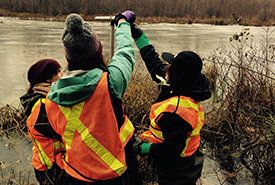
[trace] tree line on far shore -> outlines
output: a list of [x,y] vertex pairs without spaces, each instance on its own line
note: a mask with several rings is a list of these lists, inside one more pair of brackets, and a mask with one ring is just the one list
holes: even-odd
[[139,17],[170,17],[174,18],[179,17],[185,17],[200,18],[202,19],[215,17],[216,18],[236,18],[240,17],[247,18],[255,18],[260,20],[260,21],[275,20],[275,13],[274,9],[275,5],[275,0],[251,0],[247,1],[241,0],[115,0],[117,1],[111,0],[0,0],[0,8],[15,12],[21,12],[36,13],[55,16],[60,15],[66,15],[73,12],[76,13],[80,13],[90,15],[112,15],[129,9],[135,12]]

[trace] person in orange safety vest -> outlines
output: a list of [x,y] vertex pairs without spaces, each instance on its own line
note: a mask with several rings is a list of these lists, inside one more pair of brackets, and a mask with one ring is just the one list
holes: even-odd
[[35,172],[36,178],[40,184],[58,184],[60,180],[60,176],[62,175],[62,169],[64,169],[64,165],[61,156],[62,153],[65,152],[65,147],[62,141],[60,136],[53,130],[48,121],[47,116],[45,110],[45,98],[51,87],[52,82],[57,81],[63,74],[62,69],[59,63],[52,59],[42,59],[37,62],[30,67],[28,71],[28,80],[30,84],[26,94],[20,97],[20,100],[25,110],[25,114],[28,118],[26,122],[29,136],[32,141],[33,145],[33,152],[32,163]]
[[137,25],[133,24],[131,28],[133,37],[148,70],[153,80],[159,84],[160,93],[156,101],[151,107],[150,116],[149,114],[150,122],[149,130],[144,132],[140,137],[148,143],[137,140],[134,145],[137,153],[144,155],[150,155],[154,160],[158,175],[158,181],[159,185],[195,185],[198,178],[200,177],[203,164],[203,155],[199,149],[200,143],[200,132],[204,123],[204,114],[202,106],[200,102],[209,99],[211,95],[208,85],[208,79],[201,73],[202,67],[202,60],[197,54],[191,51],[183,51],[174,56],[172,53],[163,53],[161,59],[155,49],[150,43],[145,34]]
[[138,175],[138,163],[133,148],[133,140],[134,126],[124,114],[121,99],[127,87],[134,65],[134,53],[133,42],[131,36],[130,23],[132,19],[135,19],[135,14],[129,10],[116,16],[113,22],[117,25],[116,34],[116,51],[110,63],[107,67],[103,60],[101,43],[96,33],[92,30],[91,25],[84,21],[82,17],[77,14],[70,14],[65,21],[65,27],[62,39],[65,49],[65,54],[68,64],[68,70],[60,80],[54,84],[46,99],[46,110],[50,123],[56,132],[62,136],[66,149],[66,154],[62,156],[65,163],[65,177],[64,184],[87,184],[136,185],[141,184]]

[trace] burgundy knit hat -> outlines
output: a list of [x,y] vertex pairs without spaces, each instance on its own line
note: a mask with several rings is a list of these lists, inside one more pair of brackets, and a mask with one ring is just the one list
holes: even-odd
[[102,46],[100,41],[98,37],[94,31],[92,31],[91,25],[84,21],[80,15],[76,14],[70,14],[66,19],[65,24],[65,28],[62,36],[62,40],[65,48],[65,55],[67,60],[69,64],[69,70],[82,69],[91,69],[98,66],[103,60],[102,53]]
[[35,63],[29,68],[28,73],[28,80],[33,87],[36,84],[44,82],[47,82],[47,80],[51,79],[53,75],[57,74],[59,68],[60,70],[61,66],[56,60],[50,59],[42,59]]

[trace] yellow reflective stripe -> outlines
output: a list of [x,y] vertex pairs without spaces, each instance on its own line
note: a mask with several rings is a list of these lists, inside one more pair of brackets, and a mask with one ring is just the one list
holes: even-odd
[[199,111],[201,112],[199,112],[198,121],[198,125],[197,126],[193,131],[190,136],[195,136],[199,134],[201,129],[203,125],[202,120],[204,120],[204,112]]
[[179,106],[181,107],[188,108],[192,108],[196,110],[198,113],[199,111],[198,105],[200,104],[195,103],[190,100],[186,99],[180,99]]
[[112,169],[120,176],[125,172],[127,168],[118,160],[102,145],[90,134],[88,129],[79,119],[81,113],[84,106],[85,102],[82,102],[72,107],[72,111],[71,109],[67,107],[63,107],[59,105],[60,110],[62,111],[67,120],[67,123],[63,137],[66,143],[66,149],[70,148],[75,132],[76,129],[80,134],[83,142],[94,152]]
[[64,107],[59,105],[60,110],[61,110],[65,117],[66,117],[67,121],[66,127],[63,136],[63,138],[66,142],[66,149],[67,151],[70,147],[72,143],[73,138],[75,134],[76,127],[79,121],[79,118],[82,111],[83,107],[85,103],[83,102],[80,103],[72,107],[72,109],[71,111],[69,107]]
[[[39,98],[33,106],[31,110],[32,113],[36,107],[40,102],[41,98],[40,100]],[[31,113],[28,118],[29,119],[32,115]]]
[[120,139],[122,142],[123,145],[130,134],[131,134],[134,129],[134,127],[130,120],[127,118],[126,117],[127,121],[123,129],[120,133]]
[[41,102],[45,104],[45,98],[41,98]]
[[150,126],[150,130],[155,137],[156,135],[157,139],[159,139],[164,140],[162,131],[156,130],[151,127]]
[[[154,113],[155,116],[159,115],[168,105],[173,105],[177,106],[178,102],[178,98],[173,98],[168,101],[164,103],[155,110]],[[198,104],[191,101],[192,100],[186,99],[180,99],[179,106],[181,107],[188,108],[192,108],[196,110],[197,112],[199,111]]]
[[[153,113],[155,116],[156,117],[166,108],[169,103],[170,105],[170,101],[164,103],[156,109]],[[171,99],[174,100],[174,99],[175,98]],[[154,124],[153,126],[155,127]]]
[[61,141],[57,141],[53,143],[54,150],[57,151],[55,150],[65,149],[65,147],[64,143],[60,142]]
[[[45,98],[40,98],[40,100],[39,98],[33,106],[31,112],[33,112],[37,105],[42,101],[44,104],[45,102]],[[31,113],[28,118],[29,119],[31,115]]]
[[41,99],[40,100],[39,98],[33,106],[31,111],[33,111],[38,104],[40,103]]
[[[180,156],[183,157],[187,156],[186,155],[185,153],[188,147],[188,145],[191,139],[191,137],[197,136],[200,132],[201,129],[203,125],[202,120],[204,120],[204,114],[203,110],[201,111],[199,111],[198,116],[198,123],[197,127],[193,130],[189,137],[187,138],[185,147],[182,152]],[[197,104],[198,110],[199,110],[200,105],[201,107],[200,103]]]
[[53,165],[52,163],[45,152],[44,151],[40,144],[37,140],[33,139],[31,140],[34,142],[38,149],[38,153],[40,160],[43,165],[47,166],[48,169],[51,169]]
[[188,137],[186,140],[185,148],[183,150],[180,156],[183,157],[187,156],[186,155],[185,153],[188,147],[188,145],[191,139],[191,137]]

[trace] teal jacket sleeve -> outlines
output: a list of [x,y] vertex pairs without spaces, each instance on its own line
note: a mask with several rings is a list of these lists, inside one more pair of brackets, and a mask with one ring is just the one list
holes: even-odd
[[109,76],[109,80],[110,92],[114,95],[119,98],[121,98],[126,90],[127,87],[134,68],[135,61],[134,58],[134,54],[133,41],[131,35],[130,24],[126,22],[121,22],[117,28],[115,36],[116,40],[116,51],[114,55],[111,60],[110,64],[108,66]]

